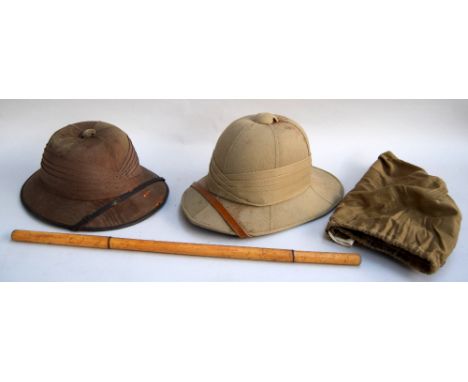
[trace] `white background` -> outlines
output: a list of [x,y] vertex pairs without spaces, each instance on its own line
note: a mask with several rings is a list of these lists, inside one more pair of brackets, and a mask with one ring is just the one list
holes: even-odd
[[429,276],[417,273],[382,255],[362,248],[355,248],[362,256],[362,265],[357,267],[260,262],[61,247],[45,246],[10,242],[9,235],[12,229],[60,231],[35,219],[26,212],[19,200],[19,191],[24,181],[38,168],[44,146],[53,132],[66,124],[84,120],[103,120],[120,126],[132,139],[143,165],[165,177],[170,188],[169,199],[163,208],[147,220],[132,227],[97,234],[134,238],[216,244],[227,244],[323,251],[350,251],[327,240],[324,230],[330,215],[298,227],[277,234],[243,240],[214,233],[190,225],[180,211],[180,196],[190,184],[206,174],[211,154],[218,136],[231,121],[244,115],[266,111],[285,115],[299,122],[308,133],[314,163],[339,177],[348,193],[382,151],[391,150],[402,159],[425,168],[430,173],[446,180],[450,194],[463,212],[467,211],[466,178],[468,171],[468,105],[468,101],[366,100],[73,100],[44,101],[0,101],[0,143],[2,191],[2,229],[0,246],[0,279],[27,281],[251,281],[468,281],[467,231],[463,223],[457,246],[445,265],[436,274]]
[[[463,283],[45,283],[0,283],[0,379],[7,381],[217,381],[383,381],[467,381],[468,373],[465,357],[468,340],[467,282]],[[169,1],[127,0],[2,0],[0,8],[0,94],[2,98],[180,98],[268,98],[336,98],[468,98],[467,2],[462,0],[312,0],[239,0],[235,2],[176,0]],[[36,152],[35,162],[52,129],[47,121],[48,128],[32,147]],[[430,154],[434,163],[444,163],[439,150]],[[451,193],[465,191],[449,185]],[[28,163],[32,172],[39,163]],[[449,263],[461,249],[461,241]],[[17,175],[21,184],[27,174]]]

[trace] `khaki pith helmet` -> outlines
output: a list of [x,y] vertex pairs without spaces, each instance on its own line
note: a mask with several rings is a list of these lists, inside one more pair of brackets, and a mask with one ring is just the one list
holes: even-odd
[[44,150],[40,169],[26,181],[21,191],[21,199],[25,207],[35,216],[49,223],[73,230],[104,230],[118,228],[136,223],[148,217],[163,205],[168,195],[168,188],[163,178],[140,165],[139,160],[129,137],[119,128],[108,123],[97,121],[88,121],[69,125],[55,132],[50,139]]
[[182,209],[189,221],[198,226],[222,233],[241,236],[259,236],[284,230],[313,220],[331,211],[343,197],[343,188],[339,180],[331,174],[312,165],[309,143],[304,130],[295,122],[283,116],[269,113],[261,113],[240,118],[229,125],[219,138],[212,156],[208,174],[185,191],[182,198]]

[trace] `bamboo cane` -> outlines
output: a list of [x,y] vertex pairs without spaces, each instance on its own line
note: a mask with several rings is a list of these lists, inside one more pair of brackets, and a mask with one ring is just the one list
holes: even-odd
[[10,234],[13,241],[22,242],[94,248],[152,252],[168,254],[214,257],[235,259],[258,260],[285,262],[348,265],[359,265],[361,261],[360,255],[356,253],[345,253],[298,251],[294,250],[236,246],[198,244],[119,238],[103,236],[44,232],[21,230],[15,230]]

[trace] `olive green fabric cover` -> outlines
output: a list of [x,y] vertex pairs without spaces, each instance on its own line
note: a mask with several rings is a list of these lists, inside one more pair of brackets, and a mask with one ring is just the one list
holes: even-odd
[[355,242],[393,257],[408,266],[421,272],[430,274],[436,272],[446,261],[456,244],[461,222],[461,212],[448,193],[447,187],[442,179],[428,174],[421,168],[400,160],[390,151],[381,155],[352,190],[348,193],[337,207],[328,224],[326,230],[332,240],[340,244],[350,246]]

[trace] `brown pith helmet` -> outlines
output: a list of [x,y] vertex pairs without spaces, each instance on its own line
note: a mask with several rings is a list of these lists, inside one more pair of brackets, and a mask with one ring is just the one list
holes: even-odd
[[87,121],[68,125],[54,133],[45,148],[42,159],[41,168],[26,181],[21,191],[21,200],[25,207],[35,216],[49,223],[73,230],[85,230],[89,231],[115,229],[134,224],[150,216],[164,204],[168,194],[168,188],[164,179],[140,165],[138,157],[128,136],[116,126],[101,121]]

